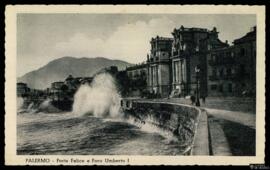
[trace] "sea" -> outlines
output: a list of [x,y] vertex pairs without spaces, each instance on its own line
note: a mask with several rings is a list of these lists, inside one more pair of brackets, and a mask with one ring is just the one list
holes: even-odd
[[17,118],[17,154],[20,155],[182,155],[184,149],[177,140],[159,130],[151,128],[143,128],[143,127],[122,119],[111,119],[89,115],[78,115],[71,112],[61,113],[40,113],[18,113]]

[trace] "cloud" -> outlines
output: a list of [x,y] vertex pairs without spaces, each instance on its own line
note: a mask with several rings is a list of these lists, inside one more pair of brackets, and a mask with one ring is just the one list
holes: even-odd
[[146,58],[146,56],[150,49],[150,39],[158,35],[161,36],[171,37],[171,33],[176,25],[174,22],[165,17],[160,18],[155,18],[147,22],[145,21],[138,21],[134,23],[128,24],[123,25],[118,27],[114,33],[113,33],[105,40],[97,38],[92,39],[85,34],[81,33],[77,33],[71,36],[68,41],[64,42],[60,42],[55,45],[55,52],[57,56],[66,56],[89,57],[94,57],[101,56],[113,59],[118,59],[134,63],[143,62]]

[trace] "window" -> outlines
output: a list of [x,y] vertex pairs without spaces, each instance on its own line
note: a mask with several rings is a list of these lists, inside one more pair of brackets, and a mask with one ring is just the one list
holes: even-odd
[[230,52],[226,52],[226,57],[229,58],[231,57],[231,53]]
[[231,75],[232,71],[231,68],[228,68],[227,71],[227,75]]
[[215,84],[213,84],[210,86],[211,90],[216,90],[217,89],[217,85]]
[[213,69],[212,71],[212,75],[215,76],[217,75],[216,69]]
[[221,83],[219,86],[219,92],[223,92],[223,85]]
[[220,78],[221,77],[224,75],[223,70],[223,69],[222,67],[219,71]]
[[245,49],[243,48],[241,48],[240,53],[241,56],[245,56]]
[[232,68],[231,71],[232,75],[233,74],[235,73],[235,69]]
[[132,77],[132,72],[129,72],[129,77]]
[[231,52],[231,56],[233,59],[234,55],[234,52]]
[[246,65],[242,64],[240,66],[240,72],[241,74],[245,74],[246,73],[245,66]]
[[210,50],[211,50],[211,46],[212,45],[208,44],[207,49]]
[[230,92],[231,94],[232,90],[232,84],[230,82],[228,85],[228,92]]

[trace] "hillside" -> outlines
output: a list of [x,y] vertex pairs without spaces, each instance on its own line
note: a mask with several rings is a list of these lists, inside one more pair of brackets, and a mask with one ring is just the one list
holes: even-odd
[[131,64],[124,61],[118,60],[112,60],[105,58],[101,57],[93,58],[82,58],[66,57],[62,57],[62,58],[54,60],[50,62],[46,65],[34,71],[32,71],[26,74],[19,78],[18,77],[18,82],[22,82],[27,83],[30,88],[43,89],[50,87],[51,82],[60,81],[64,81],[64,80],[67,76],[71,74],[74,77],[89,77],[91,76],[103,68],[111,66],[117,66],[118,70],[122,70],[131,65]]

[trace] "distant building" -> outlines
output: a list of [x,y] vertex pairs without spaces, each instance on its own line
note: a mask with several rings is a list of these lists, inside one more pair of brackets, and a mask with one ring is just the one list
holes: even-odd
[[141,76],[146,76],[147,71],[147,67],[146,63],[141,63],[143,64],[139,64],[132,66],[126,68],[127,74],[129,79],[135,80],[136,79]]
[[110,66],[102,69],[98,72],[95,74],[105,73],[106,73],[106,72],[111,74],[114,75],[118,73],[118,67],[116,66]]
[[64,84],[64,82],[60,81],[58,82],[53,82],[51,85],[51,92],[61,92],[61,89]]
[[147,77],[146,78],[147,70],[147,65],[146,63],[142,63],[140,64],[139,64],[132,66],[126,68],[126,73],[129,80],[128,82],[129,82],[128,90],[130,95],[133,96],[142,96],[144,90],[146,90],[147,82],[146,83]]
[[50,94],[50,98],[54,100],[63,100],[64,98],[64,90],[63,88],[65,84],[63,83],[65,82],[60,81],[58,82],[53,82],[51,85]]
[[19,82],[18,84],[17,82],[17,96],[20,97],[24,97],[28,95],[29,95],[30,89],[30,87],[29,89],[26,83]]
[[156,37],[151,39],[150,44],[151,42],[151,50],[150,55],[151,56],[147,55],[147,88],[150,93],[164,97],[169,95],[171,88],[170,89],[171,83],[171,78],[170,61],[173,38],[160,37],[158,36]]
[[81,83],[82,85],[83,78],[81,77],[77,77],[75,78],[71,75],[70,75],[65,79],[64,84],[67,85],[68,89],[68,91],[76,91],[79,87]]

